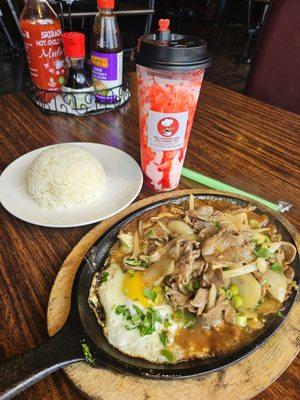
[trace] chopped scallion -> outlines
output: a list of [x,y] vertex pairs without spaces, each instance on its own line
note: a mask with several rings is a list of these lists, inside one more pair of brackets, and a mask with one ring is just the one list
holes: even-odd
[[244,302],[243,298],[239,295],[236,295],[232,297],[232,301],[234,306],[234,308],[238,308],[243,306]]
[[282,265],[278,262],[276,262],[272,264],[270,268],[272,271],[277,272],[282,272]]
[[167,345],[167,332],[162,332],[160,333],[159,334],[160,342],[162,343],[164,347]]
[[247,316],[245,315],[237,315],[235,320],[235,324],[240,327],[245,327],[247,324]]
[[109,273],[106,271],[105,270],[102,274],[102,275],[100,279],[100,283],[102,284],[108,281]]
[[154,302],[157,296],[157,293],[156,293],[152,290],[146,287],[143,289],[143,293],[145,297]]
[[171,364],[174,360],[173,354],[169,351],[165,349],[161,350],[161,355],[165,357]]

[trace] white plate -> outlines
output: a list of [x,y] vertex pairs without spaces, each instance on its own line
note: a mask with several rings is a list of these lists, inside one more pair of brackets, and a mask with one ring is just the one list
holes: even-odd
[[96,199],[93,201],[72,209],[50,210],[41,209],[31,198],[27,192],[26,185],[28,168],[36,156],[46,149],[53,146],[48,146],[35,150],[24,155],[12,162],[3,172],[0,178],[0,200],[4,208],[15,216],[27,222],[42,226],[62,228],[80,226],[94,223],[112,216],[125,208],[136,198],[142,187],[143,179],[141,169],[135,160],[123,151],[106,145],[91,143],[78,142],[73,144],[80,145],[97,157],[102,164],[107,175],[107,183],[105,191]]

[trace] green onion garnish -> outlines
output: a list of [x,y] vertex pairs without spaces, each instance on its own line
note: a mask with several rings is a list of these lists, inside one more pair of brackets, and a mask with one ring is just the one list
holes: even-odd
[[81,343],[82,348],[83,352],[86,362],[93,364],[94,364],[95,361],[91,353],[89,346],[85,343]]
[[106,271],[105,270],[102,274],[101,279],[100,277],[100,282],[101,284],[106,282],[108,281],[109,273]]
[[166,346],[167,342],[167,332],[163,332],[159,333],[159,336],[160,340],[164,347]]
[[173,354],[169,351],[165,349],[161,350],[161,355],[165,357],[171,364],[174,360]]
[[282,272],[282,265],[278,262],[276,262],[272,264],[270,268],[272,271],[277,272]]
[[266,259],[270,257],[271,255],[271,254],[268,248],[260,248],[254,252],[256,257],[258,258],[262,258]]
[[245,327],[247,324],[247,316],[245,315],[237,315],[235,320],[235,324],[240,327]]
[[152,290],[148,288],[145,287],[143,290],[143,292],[144,296],[154,302],[157,296],[157,293],[156,293]]

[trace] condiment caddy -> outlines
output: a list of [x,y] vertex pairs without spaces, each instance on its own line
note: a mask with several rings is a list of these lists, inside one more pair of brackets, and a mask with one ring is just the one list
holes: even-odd
[[114,12],[114,0],[97,0],[99,11],[95,19],[91,43],[91,59],[86,59],[85,44],[85,34],[78,32],[63,32],[61,21],[46,0],[27,0],[26,4],[20,17],[20,25],[29,66],[30,78],[27,86],[31,97],[44,113],[54,113],[76,115],[95,114],[115,109],[127,102],[130,98],[129,79],[123,76],[123,54],[118,25]]

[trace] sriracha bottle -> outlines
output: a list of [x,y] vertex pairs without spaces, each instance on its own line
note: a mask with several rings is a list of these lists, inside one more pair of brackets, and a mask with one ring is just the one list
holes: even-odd
[[[55,91],[59,90],[64,81],[65,68],[64,61],[64,55],[61,36],[62,34],[61,23],[54,11],[46,0],[27,0],[26,4],[20,16],[20,26],[27,57],[31,78],[35,86],[43,90]],[[49,96],[43,95],[43,101],[50,101],[55,95],[55,94]]]

